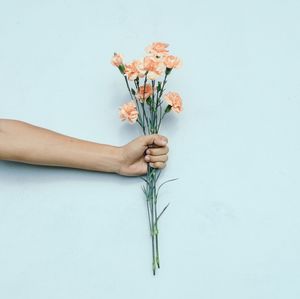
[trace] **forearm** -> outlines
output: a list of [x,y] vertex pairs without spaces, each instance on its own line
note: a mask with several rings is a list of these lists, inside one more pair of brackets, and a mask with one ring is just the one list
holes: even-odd
[[106,172],[118,172],[120,168],[122,157],[120,147],[96,143],[75,138],[64,135],[20,121],[2,119],[0,122],[0,159],[40,165],[58,166]]

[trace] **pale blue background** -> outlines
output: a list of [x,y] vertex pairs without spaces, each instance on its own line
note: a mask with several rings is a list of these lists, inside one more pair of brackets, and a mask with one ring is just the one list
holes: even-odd
[[144,47],[153,41],[169,41],[173,53],[184,59],[184,68],[171,75],[168,89],[181,92],[186,110],[179,116],[170,114],[162,132],[170,139],[170,160],[162,178],[180,177],[179,181],[165,188],[161,194],[161,205],[172,202],[161,222],[161,251],[162,267],[155,279],[151,273],[151,255],[145,204],[140,187],[140,179],[77,170],[59,169],[0,162],[0,299],[141,298],[270,299],[300,299],[300,192],[299,188],[300,148],[299,134],[300,124],[300,8],[299,1],[232,1],[108,1],[0,1],[0,117],[19,119],[69,135],[98,142],[120,145],[125,144],[141,132],[119,121],[117,107],[129,99],[120,74],[109,64],[113,51],[120,51],[130,60],[143,54]]

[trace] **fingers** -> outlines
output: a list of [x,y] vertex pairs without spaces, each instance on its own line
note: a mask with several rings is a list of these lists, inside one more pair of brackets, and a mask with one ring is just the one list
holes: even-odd
[[153,145],[154,144],[158,146],[167,146],[165,145],[169,142],[168,141],[167,137],[157,134],[153,134],[151,135],[143,136],[143,142],[145,146]]
[[166,146],[168,142],[168,141],[167,137],[160,135],[153,135],[155,136],[153,142],[155,144],[159,146]]
[[150,166],[154,168],[162,169],[165,168],[166,164],[167,163],[160,162],[156,162],[154,163],[149,163]]
[[168,153],[169,151],[169,150],[168,146],[164,146],[166,147],[155,148],[151,148],[150,150],[150,148],[146,150],[146,154],[149,155],[155,156],[164,155]]
[[168,158],[168,156],[166,155],[154,156],[146,155],[145,158],[146,161],[149,162],[155,163],[158,162],[163,162],[163,163],[167,162]]
[[169,149],[167,145],[168,141],[167,137],[157,134],[151,134],[153,135],[143,136],[143,139],[144,145],[148,147],[146,150],[145,154],[145,161],[148,162],[151,167],[161,169],[165,167],[168,159],[168,155]]
[[168,157],[165,153],[165,155],[156,155],[158,156],[146,155],[145,157],[145,161],[150,163],[149,164],[149,165],[154,168],[158,168],[161,169],[165,167],[166,165],[167,159],[168,161]]

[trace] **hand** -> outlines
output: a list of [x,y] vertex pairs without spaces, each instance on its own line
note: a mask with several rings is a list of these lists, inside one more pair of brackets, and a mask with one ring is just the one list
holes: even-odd
[[168,141],[166,137],[156,134],[151,135],[141,136],[121,147],[122,161],[121,166],[118,173],[122,175],[129,176],[138,176],[143,175],[147,173],[147,162],[149,162],[151,167],[161,169],[165,167],[168,159],[167,152],[168,154],[169,149],[167,145]]

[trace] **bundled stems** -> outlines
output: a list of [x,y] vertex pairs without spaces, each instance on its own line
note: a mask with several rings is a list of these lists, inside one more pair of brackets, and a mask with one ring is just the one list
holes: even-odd
[[[161,98],[167,81],[168,71],[166,71],[163,82],[156,82],[155,80],[151,80],[152,94],[147,99],[145,96],[145,92],[148,79],[146,72],[143,84],[143,89],[144,91],[142,99],[137,97],[135,90],[130,88],[127,76],[124,74],[125,81],[132,100],[137,105],[138,117],[137,122],[142,128],[144,135],[149,134],[158,134],[162,120],[168,111],[166,110],[162,111],[162,102]],[[152,249],[152,267],[153,275],[157,274],[155,269],[160,268],[159,250],[158,225],[159,218],[168,206],[164,208],[162,212],[158,215],[157,201],[158,197],[157,181],[161,172],[148,164],[146,177],[142,179],[146,182],[146,186],[142,187],[146,198],[147,210],[151,239]],[[136,91],[139,92],[140,86],[139,78],[134,80]]]
[[[164,102],[162,99],[168,76],[173,70],[180,67],[181,63],[180,58],[170,54],[168,48],[169,44],[160,42],[155,42],[146,48],[146,56],[142,59],[135,60],[128,64],[124,63],[122,54],[118,53],[114,53],[111,63],[116,66],[125,79],[126,85],[131,97],[131,101],[120,107],[120,116],[121,120],[127,120],[130,124],[138,123],[143,131],[144,135],[158,134],[161,126],[162,121],[166,114],[172,111],[178,113],[183,110],[181,96],[176,92],[169,92],[164,95]],[[162,183],[157,188],[157,183],[162,170],[156,169],[151,163],[147,163],[147,171],[146,175],[140,178],[147,184],[141,186],[146,198],[149,227],[151,237],[152,251],[152,265],[153,275],[155,275],[157,268],[160,268],[159,243],[158,232],[158,221],[169,205],[168,203],[158,214],[158,195],[162,186],[175,179],[168,180]],[[135,84],[132,89],[129,81]],[[153,144],[148,147],[157,147]]]
[[152,264],[153,276],[156,272],[156,267],[160,267],[159,257],[158,234],[157,219],[158,221],[157,214],[157,202],[156,183],[159,175],[157,169],[151,168],[148,164],[147,179],[146,178],[147,186],[147,193],[146,195],[149,224],[150,231],[152,244]]

